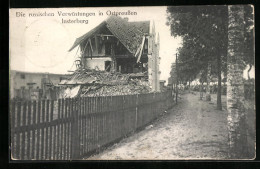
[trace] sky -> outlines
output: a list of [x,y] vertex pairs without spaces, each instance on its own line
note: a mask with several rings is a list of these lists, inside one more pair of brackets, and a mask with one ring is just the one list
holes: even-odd
[[[13,70],[17,70],[31,72],[45,72],[66,74],[70,70],[75,70],[74,60],[80,56],[75,47],[71,52],[67,52],[73,44],[76,38],[86,33],[96,26],[108,17],[109,11],[124,12],[136,12],[138,15],[124,15],[120,17],[128,17],[130,21],[142,21],[149,20],[155,23],[155,30],[160,36],[160,69],[161,73],[160,78],[162,80],[167,80],[170,75],[171,64],[175,61],[175,57],[176,49],[181,46],[181,38],[175,38],[170,35],[170,30],[169,26],[166,26],[166,7],[160,6],[162,7],[127,7],[105,8],[54,8],[14,9],[10,9],[10,47],[9,52],[10,68]],[[89,13],[90,16],[58,16],[60,12],[64,13],[73,12],[80,12]],[[62,19],[71,19],[88,20],[88,23],[62,23]],[[53,12],[54,16],[45,16],[47,14],[52,14]],[[95,16],[91,16],[91,12],[96,14]],[[44,16],[39,16],[39,13],[43,14]],[[102,17],[98,14],[102,12]]]

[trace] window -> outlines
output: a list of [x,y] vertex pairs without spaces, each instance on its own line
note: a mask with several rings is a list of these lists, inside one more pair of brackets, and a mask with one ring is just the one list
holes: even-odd
[[105,69],[108,73],[110,71],[111,67],[111,61],[105,61]]
[[25,74],[22,74],[20,75],[21,79],[25,79]]
[[29,89],[33,89],[33,86],[37,83],[27,83]]

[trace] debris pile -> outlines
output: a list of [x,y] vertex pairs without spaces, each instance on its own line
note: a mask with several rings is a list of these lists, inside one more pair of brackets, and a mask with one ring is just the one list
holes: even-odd
[[60,98],[68,98],[90,96],[104,96],[121,95],[136,94],[147,93],[151,92],[151,89],[147,79],[146,73],[141,73],[123,74],[118,72],[114,73],[102,71],[90,70],[83,70],[79,71],[75,71],[73,75],[67,80],[63,80],[59,85],[63,85],[63,89],[60,94]]
[[94,86],[96,85],[90,86],[83,86],[82,89],[81,96],[104,96],[121,95],[136,94],[147,93],[151,92],[151,88],[149,86],[148,82],[147,82],[143,80],[135,79],[131,79],[128,84],[116,85],[112,85]]
[[73,75],[67,80],[62,81],[59,85],[83,85],[95,83],[96,84],[113,85],[122,84],[126,84],[129,77],[120,73],[111,73],[103,71],[91,70],[86,69],[88,70],[75,71]]

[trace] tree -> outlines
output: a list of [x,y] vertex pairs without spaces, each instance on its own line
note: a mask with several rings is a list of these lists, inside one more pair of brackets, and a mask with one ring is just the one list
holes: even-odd
[[218,87],[217,108],[221,110],[222,109],[221,100],[221,70],[224,66],[221,60],[225,60],[227,51],[227,6],[199,6],[195,7],[193,6],[191,7],[168,7],[167,10],[168,16],[167,20],[168,20],[167,24],[170,25],[171,31],[172,36],[179,36],[183,37],[183,47],[179,51],[180,65],[180,69],[187,72],[192,70],[193,77],[200,72],[204,73],[208,72],[208,65],[216,65],[216,67],[212,66],[211,69],[212,74],[216,72],[218,79]]
[[245,33],[244,38],[245,41],[244,46],[245,44],[244,51],[244,55],[243,59],[245,63],[245,64],[249,65],[248,74],[248,79],[250,79],[250,77],[249,73],[251,69],[254,64],[254,31],[253,27],[254,23],[253,8],[249,5],[245,6],[244,7],[244,19],[245,23],[244,30]]
[[245,60],[245,55],[254,51],[248,51],[250,47],[249,47],[244,43],[249,39],[246,39],[247,33],[245,26],[245,10],[248,10],[248,6],[238,5],[233,5],[228,7],[229,16],[228,35],[228,51],[227,64],[228,62],[227,71],[227,99],[228,117],[229,139],[229,143],[230,149],[229,154],[231,158],[248,158],[247,143],[246,118],[244,106],[244,92],[243,75],[243,71],[247,63],[251,61],[247,57]]

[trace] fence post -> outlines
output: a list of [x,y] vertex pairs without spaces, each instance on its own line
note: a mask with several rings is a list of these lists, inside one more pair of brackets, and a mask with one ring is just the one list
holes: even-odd
[[78,126],[78,110],[80,105],[79,104],[78,98],[72,100],[73,102],[73,108],[74,108],[72,112],[73,113],[72,115],[73,119],[72,124],[72,133],[71,137],[72,135],[71,141],[72,139],[72,159],[76,160],[79,156],[79,144],[77,143],[79,143],[78,139],[79,141]]
[[[152,113],[152,117],[153,115],[152,119],[155,119],[157,117],[158,109],[158,101],[156,100],[157,98],[154,92],[153,94],[152,105],[151,103],[152,107],[152,111],[151,109]],[[157,101],[156,103],[154,102]]]
[[136,108],[135,121],[135,129],[139,128],[138,127],[138,104],[139,106],[138,99],[138,93],[136,96]]
[[15,144],[14,139],[15,133],[14,135],[15,125],[15,115],[16,105],[17,105],[15,101],[10,101],[11,111],[11,117],[10,115],[11,119],[11,123],[10,121],[11,127],[11,159],[15,159],[16,157],[15,150],[15,146],[14,148]]

